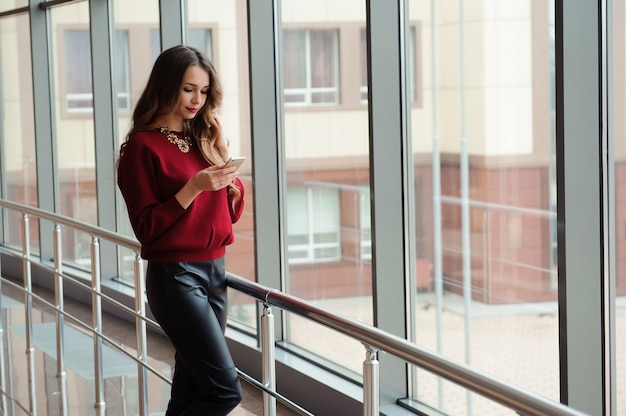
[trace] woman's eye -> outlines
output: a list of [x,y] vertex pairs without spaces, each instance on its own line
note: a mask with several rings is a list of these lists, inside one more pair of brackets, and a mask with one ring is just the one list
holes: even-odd
[[208,90],[205,90],[203,91],[200,92],[205,95],[208,94]]
[[193,90],[185,88],[183,89],[184,91],[190,93],[188,92],[193,92],[191,91]]

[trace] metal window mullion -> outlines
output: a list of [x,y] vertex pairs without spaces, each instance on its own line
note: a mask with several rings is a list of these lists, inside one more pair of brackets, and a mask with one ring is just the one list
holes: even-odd
[[605,356],[609,363],[605,368],[611,369],[605,372],[605,382],[608,386],[605,390],[605,399],[610,410],[605,413],[612,415],[617,415],[617,387],[616,314],[616,259],[616,233],[610,230],[616,230],[616,213],[614,201],[616,200],[615,185],[615,163],[614,156],[615,142],[614,127],[612,123],[615,115],[614,98],[612,91],[614,83],[614,58],[613,51],[616,45],[623,45],[624,39],[615,37],[614,19],[614,0],[609,0],[602,3],[604,8],[602,18],[606,26],[603,32],[603,49],[604,57],[603,62],[605,66],[603,83],[605,110],[602,115],[602,122],[605,127],[606,141],[606,150],[602,153],[607,155],[606,166],[607,182],[605,180],[606,194],[609,200],[605,200],[608,211],[608,220],[605,224],[609,241],[609,255],[605,259],[605,264],[609,270],[608,279],[605,283],[603,294],[607,304],[604,309],[605,329],[608,333],[605,343]]
[[[91,53],[92,65],[93,120],[94,124],[96,187],[98,206],[98,225],[109,230],[116,230],[115,202],[116,198],[116,183],[111,179],[115,177],[114,167],[117,150],[117,90],[114,81],[115,72],[113,61],[115,41],[113,2],[105,2],[89,1]],[[101,262],[101,276],[106,277],[118,276],[117,261]],[[114,244],[104,242],[100,247],[103,258],[112,259],[117,258],[117,251]]]
[[[33,83],[33,104],[34,126],[38,204],[38,208],[51,212],[59,213],[59,186],[57,178],[58,170],[58,160],[56,148],[55,125],[53,106],[54,96],[53,71],[50,58],[50,24],[48,11],[39,7],[40,2],[31,0],[29,5],[32,77]],[[53,225],[44,221],[39,221],[39,244],[41,259],[52,259],[54,255],[53,250]]]
[[[413,275],[409,251],[412,239],[409,227],[409,201],[413,194],[408,177],[413,175],[408,166],[408,158],[411,153],[407,130],[406,75],[404,47],[405,17],[405,0],[397,0],[392,2],[367,2],[368,76],[368,93],[370,144],[370,170],[372,238],[372,278],[374,298],[374,324],[385,331],[405,338],[407,334],[407,289],[405,280]],[[386,355],[380,358],[380,405],[395,404],[397,398],[407,396],[407,366],[402,360]]]
[[178,45],[183,44],[185,40],[186,12],[186,8],[187,0],[179,0],[175,1],[169,0],[159,0],[160,22],[161,50],[165,50],[171,47]]
[[[279,1],[274,0],[247,0],[248,18],[248,41],[251,125],[251,149],[253,156],[253,166],[254,188],[263,192],[255,192],[254,205],[254,218],[264,218],[254,223],[256,280],[267,287],[285,289],[287,280],[286,219],[284,212],[284,198],[286,198],[286,176],[284,163],[283,136],[283,115],[282,84],[280,80],[280,40],[282,24],[280,17]],[[283,340],[283,314],[279,314],[275,323],[276,340]]]
[[556,9],[557,149],[557,186],[558,264],[561,383],[561,401],[578,410],[591,414],[609,414],[608,392],[611,388],[603,375],[611,365],[604,349],[604,343],[609,341],[609,328],[604,320],[604,313],[610,306],[610,299],[605,298],[604,287],[610,283],[612,270],[606,260],[607,250],[613,251],[607,231],[615,229],[607,213],[608,203],[607,168],[611,155],[605,155],[608,139],[603,119],[607,100],[603,77],[604,59],[601,38],[604,29],[601,21],[603,2],[591,2],[584,0],[558,0]]

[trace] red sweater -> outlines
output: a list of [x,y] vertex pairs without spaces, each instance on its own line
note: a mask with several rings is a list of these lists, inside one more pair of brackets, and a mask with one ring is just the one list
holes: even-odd
[[135,234],[142,246],[141,257],[149,261],[160,262],[213,260],[225,255],[225,246],[233,242],[232,224],[239,219],[243,210],[243,185],[238,178],[235,183],[241,192],[241,197],[232,209],[226,188],[216,191],[203,191],[186,210],[176,200],[175,195],[196,172],[209,166],[194,143],[188,153],[182,153],[175,144],[170,143],[165,135],[156,130],[134,133],[128,141],[118,165],[118,185],[125,200],[131,224]]

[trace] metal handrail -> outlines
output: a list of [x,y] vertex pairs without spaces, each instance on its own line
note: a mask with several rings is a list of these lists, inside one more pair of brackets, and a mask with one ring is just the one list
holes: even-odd
[[[263,336],[264,340],[262,349],[270,349],[269,355],[264,351],[263,367],[264,385],[274,387],[275,379],[266,380],[264,376],[274,377],[274,365],[273,348],[267,348],[274,346],[272,305],[301,316],[338,331],[362,342],[367,350],[367,358],[364,363],[364,415],[378,414],[378,365],[377,354],[378,350],[394,355],[407,362],[422,368],[523,414],[528,415],[583,416],[581,412],[483,374],[468,366],[451,360],[372,326],[337,315],[321,309],[308,302],[296,297],[231,274],[229,274],[228,283],[229,287],[255,298],[264,305],[265,311],[262,317]],[[89,234],[95,239],[101,238],[133,250],[138,253],[141,247],[137,241],[77,220],[6,200],[0,200],[0,207],[17,210],[25,216],[30,215],[49,220],[55,223],[71,227]],[[141,282],[143,276],[136,263],[135,270],[136,283]],[[270,404],[264,409],[271,414],[275,414],[275,407]],[[24,258],[28,260],[28,247],[24,247]],[[139,299],[144,299],[140,290],[135,296]],[[25,282],[30,291],[30,281]],[[98,274],[97,270],[92,270],[93,274]],[[145,337],[145,321],[143,329]]]
[[454,361],[411,343],[404,339],[371,326],[333,314],[297,297],[255,283],[237,276],[231,276],[227,285],[257,299],[314,321],[352,337],[364,343],[395,356],[482,395],[525,415],[585,415],[576,410],[538,395],[523,390],[480,372],[466,365]]

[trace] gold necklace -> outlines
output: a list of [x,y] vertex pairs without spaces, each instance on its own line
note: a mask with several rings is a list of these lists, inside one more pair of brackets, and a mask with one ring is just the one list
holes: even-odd
[[188,153],[190,148],[192,145],[192,140],[188,136],[184,136],[184,138],[180,138],[175,134],[167,127],[160,126],[159,129],[161,133],[165,135],[170,143],[177,145],[180,151],[184,153]]

